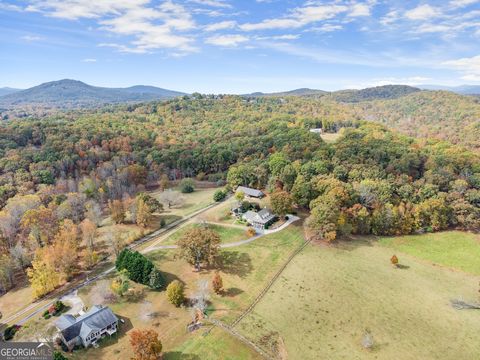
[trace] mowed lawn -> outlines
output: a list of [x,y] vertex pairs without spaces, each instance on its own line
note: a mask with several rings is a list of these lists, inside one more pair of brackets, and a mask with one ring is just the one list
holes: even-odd
[[[208,227],[218,233],[220,237],[222,243],[230,243],[247,239],[248,238],[247,231],[248,228],[245,225],[244,229],[240,228],[241,227],[224,226],[216,224],[208,224]],[[201,223],[196,223],[192,224],[188,224],[184,226],[170,236],[164,241],[163,240],[162,245],[167,245],[176,244],[185,234],[189,230],[193,228],[203,226]]]
[[[389,262],[394,250],[374,243],[358,241],[350,244],[333,247],[309,245],[293,260],[263,299],[258,303],[253,312],[239,323],[237,329],[272,353],[288,353],[289,359],[422,359],[480,359],[480,342],[477,337],[480,332],[480,310],[455,310],[450,304],[450,299],[478,300],[478,277],[434,265],[407,254],[399,256],[403,269],[395,268]],[[376,344],[372,350],[363,349],[361,342],[366,331],[370,332]]]
[[[456,231],[448,231],[444,232],[418,235],[379,238],[379,243],[397,250],[431,262],[440,265],[461,270],[476,275],[480,275],[480,238],[478,235],[466,232]],[[401,262],[401,253],[397,255]]]
[[[215,270],[219,270],[223,280],[225,292],[221,295],[216,295],[210,290],[209,316],[231,323],[249,305],[293,251],[304,241],[302,226],[296,223],[280,232],[263,237],[249,244],[221,251],[221,264],[218,268],[195,272],[192,266],[176,256],[176,251],[167,249],[146,254],[165,275],[168,282],[177,279],[184,283],[187,298],[191,298],[197,291],[197,285],[200,280],[211,281]],[[206,360],[229,359],[261,359],[252,349],[217,327],[207,336],[203,335],[207,327],[190,334],[186,330],[186,326],[191,320],[191,313],[188,308],[176,308],[168,302],[164,291],[157,292],[146,289],[144,298],[133,302],[123,301],[110,305],[113,311],[126,320],[119,335],[105,342],[97,349],[81,350],[67,357],[74,359],[94,358],[99,359],[129,359],[132,355],[129,340],[129,333],[132,328],[153,328],[158,332],[164,347],[164,359],[191,359]],[[80,291],[80,296],[89,307],[96,302],[95,286],[90,286]],[[109,287],[109,281],[102,280],[101,287]]]

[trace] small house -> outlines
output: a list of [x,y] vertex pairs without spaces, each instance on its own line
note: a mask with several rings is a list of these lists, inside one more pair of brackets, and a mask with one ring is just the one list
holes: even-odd
[[262,198],[266,195],[260,190],[242,186],[238,186],[236,190],[238,192],[243,192],[246,196],[254,198]]
[[63,343],[70,349],[76,346],[82,345],[86,347],[96,343],[98,340],[107,335],[112,335],[117,332],[118,324],[118,319],[109,307],[104,307],[100,305],[96,305],[84,314],[76,318],[69,314],[61,316],[56,322],[55,324],[59,332],[59,336]]
[[241,217],[248,223],[255,228],[260,229],[266,229],[277,220],[277,216],[268,209],[265,208],[257,212],[252,211],[248,211]]

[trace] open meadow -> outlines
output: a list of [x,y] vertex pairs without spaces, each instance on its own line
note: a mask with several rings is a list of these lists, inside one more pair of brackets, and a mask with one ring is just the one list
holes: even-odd
[[[431,251],[430,246],[438,248],[438,244],[423,245],[424,250],[415,246],[417,254],[423,254],[421,258],[407,254],[386,246],[387,240],[381,240],[380,244],[367,240],[357,240],[332,247],[309,245],[291,262],[271,289],[248,316],[241,321],[237,327],[242,333],[273,354],[288,353],[288,359],[350,358],[361,359],[393,359],[399,356],[403,359],[475,359],[480,357],[480,345],[476,335],[480,330],[480,312],[476,310],[455,310],[450,303],[452,299],[463,299],[467,301],[478,301],[478,276],[461,271],[455,271],[423,260]],[[478,258],[470,257],[469,250],[455,255],[463,258],[463,263],[474,269]],[[367,333],[374,341],[373,347],[368,350],[361,345]],[[399,257],[401,266],[397,268],[391,265],[390,258],[394,253]],[[444,250],[448,251],[449,243],[443,242]],[[464,234],[468,244],[470,234]],[[400,241],[392,237],[390,243]],[[476,252],[480,244],[476,244]]]
[[[137,284],[137,289],[144,289],[143,294],[133,301],[123,299],[109,304],[115,314],[125,320],[118,335],[103,342],[99,348],[80,350],[68,356],[73,359],[81,359],[87,356],[100,359],[111,359],[122,354],[122,358],[129,358],[131,354],[128,333],[132,328],[153,328],[159,333],[165,352],[164,359],[258,359],[258,355],[246,345],[217,327],[207,336],[202,335],[208,327],[191,333],[187,333],[186,326],[193,319],[190,310],[184,307],[176,308],[168,302],[165,291],[152,291]],[[239,247],[222,250],[218,269],[223,279],[224,291],[220,296],[210,291],[210,299],[207,310],[210,317],[231,323],[250,305],[263,288],[294,250],[304,242],[302,224],[295,223],[282,231],[260,238],[253,242]],[[192,266],[176,256],[176,250],[166,249],[146,254],[164,274],[169,282],[176,279],[184,283],[187,298],[192,298],[197,291],[197,286],[200,280],[211,282],[215,269],[195,272]],[[90,306],[99,302],[99,289],[108,289],[111,277],[84,288],[78,293],[85,305]]]

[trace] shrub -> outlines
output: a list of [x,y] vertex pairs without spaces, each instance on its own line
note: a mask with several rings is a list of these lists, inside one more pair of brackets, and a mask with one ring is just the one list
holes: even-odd
[[256,235],[256,230],[252,227],[251,227],[247,229],[247,235],[248,237],[252,237]]
[[180,191],[183,193],[190,193],[194,192],[194,184],[193,180],[189,178],[184,178],[180,183]]
[[397,266],[398,266],[398,261],[399,263],[398,257],[395,255],[393,255],[390,260],[392,264],[392,265]]
[[175,280],[169,284],[166,290],[168,300],[174,305],[178,307],[183,303],[185,299],[184,292],[184,287],[182,283],[177,280]]
[[68,358],[66,357],[61,353],[57,351],[55,351],[53,355],[53,360],[68,360]]
[[216,294],[220,294],[223,290],[223,281],[218,271],[216,271],[214,276],[212,280],[212,287],[214,291]]
[[159,270],[155,269],[153,269],[150,274],[149,279],[149,287],[156,290],[160,290],[164,288],[166,283],[165,279],[163,275]]
[[214,201],[219,202],[225,199],[226,195],[227,195],[226,192],[220,189],[214,193],[213,198]]
[[20,327],[17,325],[11,325],[4,330],[4,340],[8,341],[9,340],[13,339],[14,336]]

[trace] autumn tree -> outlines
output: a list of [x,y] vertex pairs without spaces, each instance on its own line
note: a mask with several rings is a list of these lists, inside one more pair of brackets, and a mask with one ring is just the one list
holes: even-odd
[[159,360],[162,350],[162,344],[160,340],[157,332],[152,329],[145,330],[135,329],[130,333],[130,343],[133,349],[134,356],[133,359],[136,360]]
[[235,198],[239,203],[243,201],[245,197],[245,193],[243,191],[239,190],[235,192]]
[[148,204],[141,198],[137,198],[136,203],[137,208],[136,217],[136,221],[137,225],[144,227],[147,227],[152,215],[152,212]]
[[167,175],[166,174],[162,174],[162,175],[159,182],[160,188],[163,192],[164,191],[169,187],[169,179]]
[[212,287],[213,289],[216,294],[221,294],[223,291],[223,282],[222,277],[221,277],[219,272],[217,271],[216,271],[212,280]]
[[97,234],[97,225],[91,220],[87,218],[83,220],[80,224],[80,228],[82,236],[83,241],[84,243],[90,251],[94,251],[96,234]]
[[124,269],[120,271],[117,277],[112,280],[110,287],[114,294],[123,297],[125,293],[129,290],[130,285],[129,284],[128,274],[127,270]]
[[216,231],[207,227],[199,226],[186,231],[178,243],[180,256],[193,266],[199,271],[201,264],[210,265],[214,262],[219,252],[220,244],[220,236]]
[[393,255],[390,260],[392,265],[397,266],[398,266],[399,261],[397,256],[395,255]]
[[26,238],[29,238],[35,242],[37,246],[44,246],[50,244],[58,228],[58,222],[56,217],[52,208],[47,208],[43,206],[35,209],[31,209],[25,212],[21,220],[20,225],[21,230]]
[[284,216],[292,211],[293,201],[292,196],[288,192],[284,191],[275,191],[271,196],[270,202],[272,209],[274,213],[280,216]]
[[70,220],[65,220],[60,230],[55,237],[52,248],[55,259],[55,265],[58,271],[68,279],[69,279],[77,267],[77,261],[78,253],[77,255],[78,243],[78,227]]
[[35,298],[39,298],[52,291],[61,284],[62,279],[55,266],[55,264],[49,250],[46,248],[38,248],[35,253],[31,268],[27,269],[27,274],[33,291],[33,295]]
[[111,213],[111,217],[114,222],[114,223],[119,224],[124,222],[126,217],[124,204],[123,204],[122,200],[114,200],[109,202],[109,208]]
[[183,284],[179,281],[178,280],[174,280],[167,286],[166,293],[167,297],[170,302],[171,303],[177,307],[178,307],[184,302],[185,298],[184,292],[184,288]]

